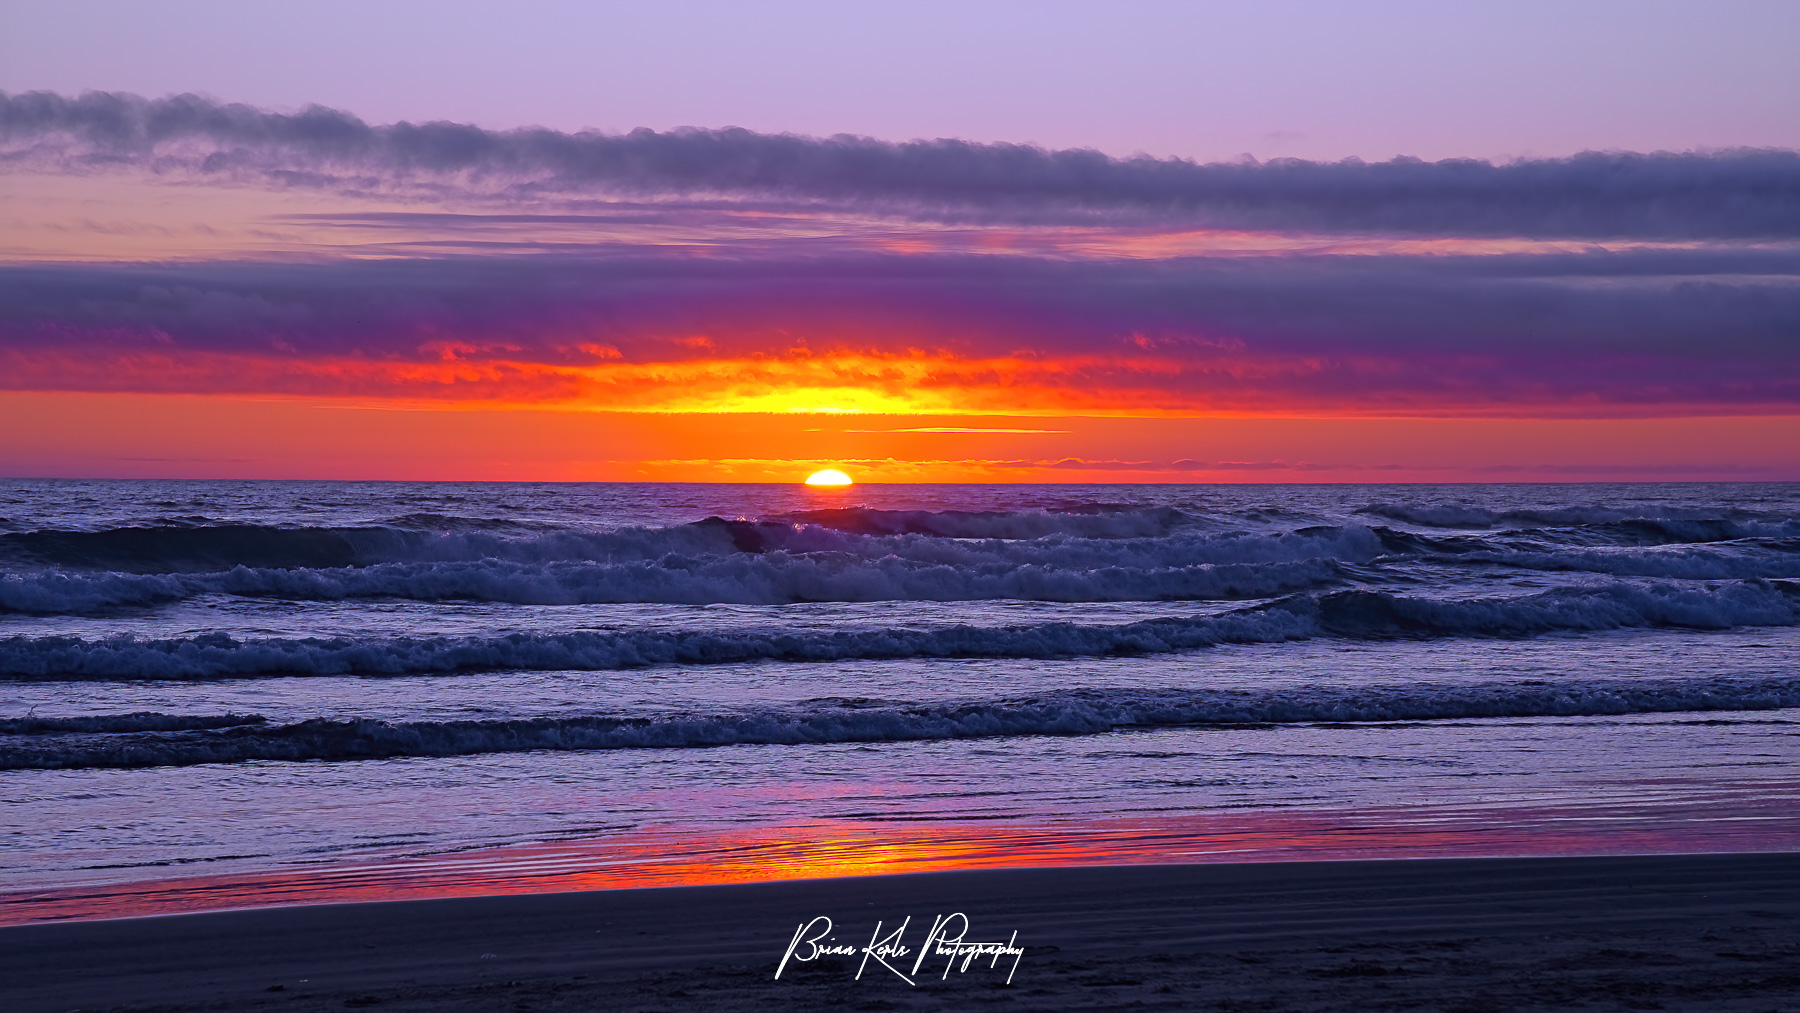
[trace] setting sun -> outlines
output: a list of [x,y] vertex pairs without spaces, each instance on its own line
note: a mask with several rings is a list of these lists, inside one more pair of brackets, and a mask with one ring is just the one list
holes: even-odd
[[834,469],[826,469],[814,473],[805,480],[805,484],[809,486],[826,486],[835,487],[848,486],[854,484],[852,478],[842,471]]

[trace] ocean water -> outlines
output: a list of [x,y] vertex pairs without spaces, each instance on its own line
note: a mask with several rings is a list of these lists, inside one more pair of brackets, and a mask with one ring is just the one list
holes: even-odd
[[13,480],[0,486],[0,922],[327,900],[582,888],[1001,865],[1794,849],[1800,827],[1800,484],[1176,486],[798,486]]

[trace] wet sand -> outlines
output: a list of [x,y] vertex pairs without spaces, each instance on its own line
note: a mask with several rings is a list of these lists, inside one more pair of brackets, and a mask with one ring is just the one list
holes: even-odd
[[[1800,1010],[1800,853],[1595,858],[1479,859],[992,870],[883,877],[287,908],[0,928],[0,1008],[11,1013],[80,1010],[336,1010],[370,1007],[399,1011],[1118,1009],[1499,1011],[1545,1009]],[[955,912],[970,919],[965,941],[1016,941],[1023,954],[977,957],[964,971],[936,951],[911,973],[933,918]],[[790,961],[775,978],[785,951],[813,955],[795,932],[818,916],[831,917],[835,944],[858,949],[912,917],[897,942],[913,951],[858,968],[861,953]]]

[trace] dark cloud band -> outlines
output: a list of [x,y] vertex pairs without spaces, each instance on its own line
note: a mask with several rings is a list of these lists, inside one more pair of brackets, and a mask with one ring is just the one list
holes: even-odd
[[[48,265],[0,269],[0,351],[77,363],[150,355],[170,363],[166,373],[136,379],[159,389],[182,382],[182,363],[195,356],[242,355],[297,362],[429,363],[446,357],[549,366],[778,360],[817,355],[901,356],[970,363],[1004,359],[1034,384],[1125,391],[1140,405],[1454,405],[1592,413],[1800,410],[1800,253],[1700,250],[1557,256],[1232,258],[1089,262],[989,256],[879,256],[771,259],[512,256],[294,264]],[[1009,376],[983,378],[970,366],[955,381],[1003,390]],[[38,388],[60,382],[54,369],[13,379]]]

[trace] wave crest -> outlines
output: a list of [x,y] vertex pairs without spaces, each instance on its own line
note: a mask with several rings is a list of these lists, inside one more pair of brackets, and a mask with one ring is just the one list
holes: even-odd
[[[912,741],[1043,735],[1094,735],[1122,728],[1325,722],[1371,722],[1766,710],[1800,706],[1800,678],[1687,682],[1669,680],[1570,685],[1532,682],[1477,685],[1184,691],[1084,690],[1007,700],[910,706],[886,704],[837,705],[825,700],[801,707],[734,714],[633,718],[601,716],[449,721],[310,720],[274,726],[233,716],[169,717],[171,726],[134,735],[81,734],[45,741],[0,740],[0,769],[174,766],[252,760],[299,761],[426,757],[549,750],[661,749],[730,746]],[[134,731],[149,715],[124,715],[116,732]],[[93,725],[89,732],[115,731],[98,718],[69,720]]]
[[1708,588],[1624,584],[1558,589],[1520,597],[1445,601],[1360,590],[1298,595],[1220,615],[1160,618],[1115,625],[1089,625],[1061,622],[1003,628],[956,626],[933,629],[895,628],[856,631],[776,630],[724,632],[682,631],[585,632],[452,638],[278,638],[239,640],[220,633],[164,639],[15,636],[0,640],[0,677],[20,679],[197,679],[283,675],[404,675],[489,670],[612,670],[660,664],[715,664],[763,661],[809,662],[917,658],[1041,658],[1177,652],[1228,643],[1267,643],[1327,636],[1361,639],[1408,637],[1515,637],[1557,632],[1639,628],[1721,629],[1736,626],[1773,626],[1800,623],[1800,585],[1751,579]]

